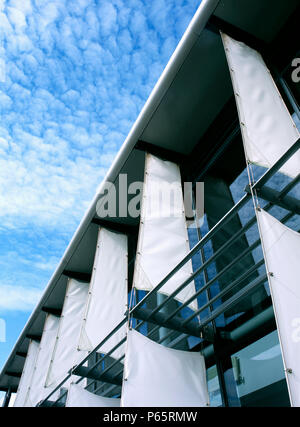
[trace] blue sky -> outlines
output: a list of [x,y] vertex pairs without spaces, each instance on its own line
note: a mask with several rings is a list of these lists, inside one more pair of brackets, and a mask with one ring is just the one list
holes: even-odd
[[0,234],[0,319],[6,320],[6,343],[0,342],[0,368],[2,367],[13,345],[48,281],[96,190],[182,35],[199,4],[200,0],[97,0],[0,0]]

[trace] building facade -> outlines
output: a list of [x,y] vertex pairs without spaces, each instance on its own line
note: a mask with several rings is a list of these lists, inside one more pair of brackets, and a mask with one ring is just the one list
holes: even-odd
[[[297,265],[293,257],[300,253],[300,198],[299,179],[300,169],[299,50],[297,34],[299,11],[298,1],[268,0],[203,0],[187,30],[129,134],[52,277],[38,305],[32,314],[0,375],[0,389],[7,392],[6,405],[11,393],[17,392],[17,406],[65,406],[71,383],[76,382],[95,396],[132,401],[124,393],[124,380],[130,379],[130,359],[125,354],[128,328],[138,331],[163,347],[201,355],[205,363],[206,381],[199,383],[198,391],[207,389],[210,406],[300,406],[300,372],[296,371],[299,352],[297,331],[300,314],[300,293],[297,289]],[[268,234],[270,227],[286,237],[270,241]],[[149,406],[145,400],[139,406]]]

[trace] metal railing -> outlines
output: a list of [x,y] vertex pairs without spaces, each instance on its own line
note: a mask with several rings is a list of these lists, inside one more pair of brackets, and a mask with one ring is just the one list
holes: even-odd
[[[93,377],[93,373],[97,372],[96,378],[85,388],[98,385],[93,391],[95,393],[99,392],[108,385],[104,380],[108,378],[115,383],[107,389],[102,391],[102,395],[112,395],[119,392],[121,386],[116,383],[122,374],[123,368],[112,375],[108,373],[124,359],[124,354],[101,371],[100,366],[105,361],[126,341],[125,337],[107,353],[103,355],[98,354],[101,348],[127,321],[129,316],[141,321],[136,323],[134,328],[138,330],[145,324],[150,323],[156,325],[146,335],[150,338],[163,327],[170,330],[156,342],[162,343],[170,338],[176,332],[180,334],[167,343],[168,347],[175,347],[182,341],[191,336],[196,336],[200,339],[201,333],[205,333],[205,327],[267,281],[267,276],[265,272],[259,274],[254,279],[240,287],[249,277],[264,265],[264,259],[259,260],[200,307],[189,316],[185,318],[179,316],[180,312],[233,268],[240,261],[260,245],[260,239],[258,239],[242,252],[211,279],[198,289],[194,295],[178,306],[169,314],[161,313],[161,309],[176,297],[186,286],[203,272],[237,241],[245,236],[246,232],[257,222],[255,215],[206,260],[193,273],[190,277],[153,309],[147,309],[143,308],[150,298],[157,294],[165,284],[213,238],[251,199],[251,195],[247,192],[226,214],[190,251],[172,271],[153,289],[135,305],[131,308],[122,321],[76,366],[71,369],[68,374],[52,392],[41,402],[38,406],[56,406],[63,400],[67,392],[63,393],[55,402],[51,402],[50,398],[73,375],[85,374],[75,382],[80,383],[83,379]],[[263,187],[292,155],[300,149],[300,139],[252,186],[252,190],[257,190]],[[282,199],[288,192],[292,190],[299,181],[299,175],[289,183],[278,193],[278,200]],[[198,318],[198,322],[192,321],[201,313],[222,298],[221,304],[210,312],[208,316],[203,319]],[[294,216],[296,212],[289,212],[280,220],[283,224]],[[99,358],[92,366],[84,366],[97,353]],[[238,287],[238,292],[223,301],[224,296]],[[273,207],[275,203],[268,203],[263,209],[268,210]],[[103,384],[97,385],[100,380],[103,380]]]

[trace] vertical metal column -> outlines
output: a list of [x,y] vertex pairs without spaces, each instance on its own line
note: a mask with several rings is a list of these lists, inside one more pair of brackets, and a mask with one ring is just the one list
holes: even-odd
[[[169,330],[168,329],[164,327],[160,327],[159,330],[159,339],[161,339],[168,335]],[[165,299],[166,301],[167,296],[163,294],[158,292],[156,296],[157,298],[157,305],[159,305],[164,302]],[[168,314],[168,311],[167,306],[165,306],[159,311],[162,313]],[[162,343],[162,345],[167,346],[170,341],[170,338],[166,338]]]
[[300,121],[300,110],[296,100],[292,92],[285,79],[281,76],[280,76],[278,80],[285,94],[286,95],[298,118]]
[[8,407],[9,405],[10,400],[11,396],[11,388],[9,387],[5,394],[5,396],[3,402],[2,407]]
[[[218,345],[214,340],[213,344],[216,366],[218,377],[222,402],[223,406],[227,407],[229,406],[227,397],[226,388],[223,369],[220,360],[218,353]],[[199,219],[196,212],[197,232],[199,241],[202,239],[202,235],[199,227],[198,228]],[[205,262],[205,255],[203,246],[200,251],[200,256],[202,264]],[[209,280],[206,269],[204,269],[203,274],[204,284],[206,285]],[[206,294],[207,301],[210,301],[211,297],[210,289],[208,287],[205,292]],[[212,321],[212,326],[215,339],[217,335],[217,333],[215,321]],[[210,314],[213,310],[212,305],[209,305]]]

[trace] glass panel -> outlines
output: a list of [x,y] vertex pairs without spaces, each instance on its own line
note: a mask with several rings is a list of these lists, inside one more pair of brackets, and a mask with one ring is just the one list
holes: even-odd
[[237,394],[240,400],[241,406],[289,406],[289,400],[280,348],[277,332],[276,330],[231,356],[232,368],[236,385]]
[[[191,249],[196,245],[199,240],[198,231],[193,225],[188,228],[188,233],[190,248]],[[204,252],[199,250],[192,258],[192,263],[193,271],[195,271],[202,265],[204,261],[203,256],[204,258]],[[207,281],[206,273],[203,271],[196,276],[194,281],[196,290],[197,291],[205,285]],[[202,307],[208,300],[206,290],[197,297],[198,307]],[[201,312],[200,316],[201,320],[208,316],[209,312],[209,309],[206,309]]]
[[215,407],[222,406],[222,401],[219,382],[216,365],[215,367],[215,365],[207,369],[207,379],[208,389],[210,401],[210,406]]

